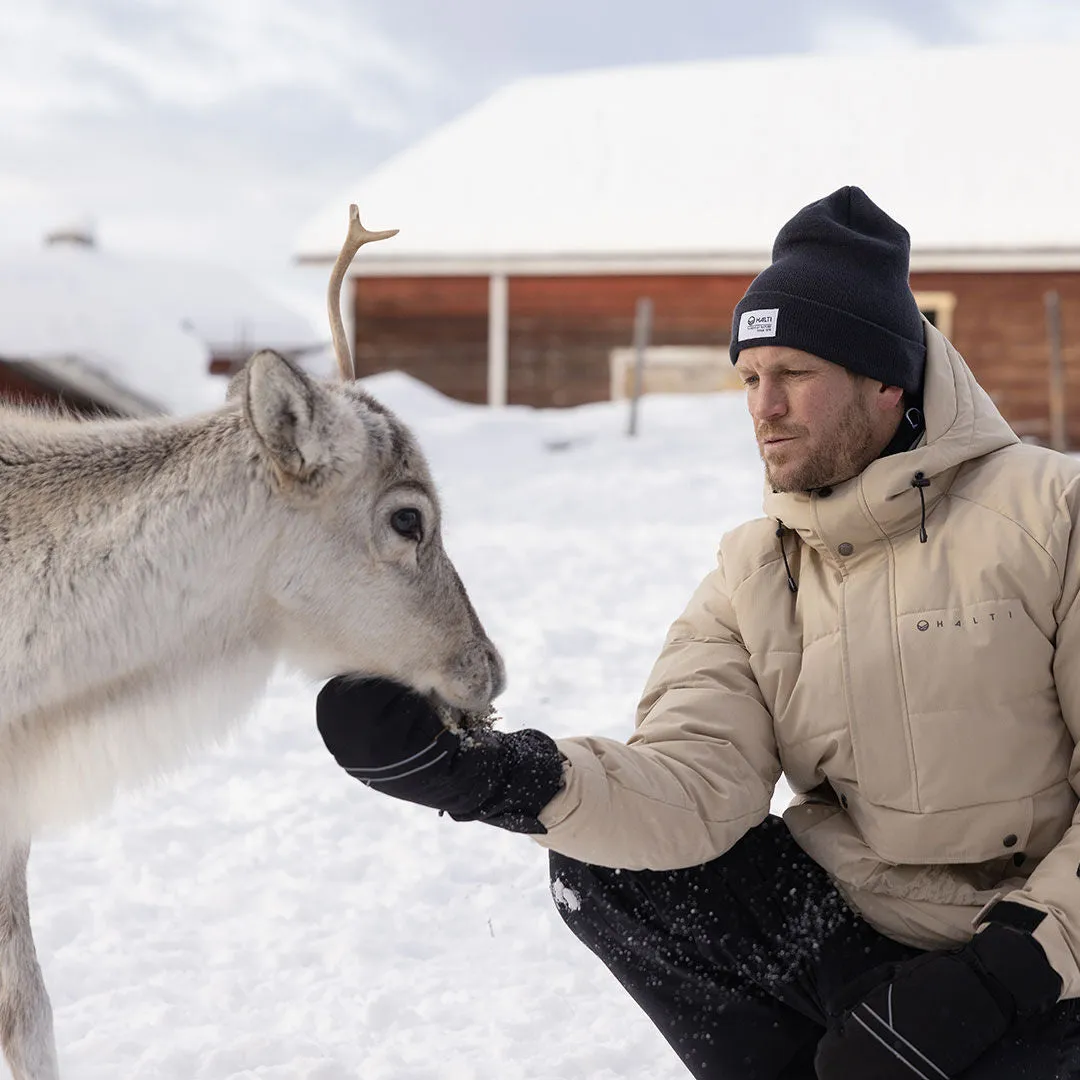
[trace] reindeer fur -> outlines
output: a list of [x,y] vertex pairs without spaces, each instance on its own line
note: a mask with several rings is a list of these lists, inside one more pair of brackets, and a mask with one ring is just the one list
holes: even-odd
[[[404,424],[353,384],[318,383],[278,355],[263,351],[235,379],[223,409],[191,419],[81,421],[16,409],[0,408],[0,1038],[15,1080],[54,1080],[58,1076],[49,1006],[31,937],[25,877],[30,838],[40,826],[77,820],[100,808],[118,788],[171,768],[201,747],[224,736],[251,709],[278,661],[290,662],[317,679],[352,670],[396,678],[461,709],[482,709],[503,686],[503,669],[442,546],[438,500],[424,457]],[[419,541],[394,531],[394,511],[419,510],[424,525]]]

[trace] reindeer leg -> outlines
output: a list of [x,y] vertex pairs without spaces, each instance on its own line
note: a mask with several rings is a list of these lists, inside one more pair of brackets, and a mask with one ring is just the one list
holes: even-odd
[[1,840],[0,845],[0,1041],[14,1080],[58,1080],[59,1075],[54,1042],[51,1007],[37,959],[30,924],[26,872],[30,848],[29,842]]

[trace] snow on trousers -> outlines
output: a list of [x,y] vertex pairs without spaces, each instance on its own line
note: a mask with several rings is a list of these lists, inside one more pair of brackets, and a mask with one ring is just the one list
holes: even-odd
[[[814,1080],[813,1053],[829,1019],[853,1004],[844,993],[847,983],[878,965],[915,958],[919,951],[882,936],[848,907],[823,870],[798,847],[780,818],[769,817],[720,858],[696,867],[665,872],[614,870],[583,863],[553,852],[550,857],[552,891],[560,914],[579,939],[599,957],[651,1019],[697,1080]],[[1015,1027],[964,1075],[964,1080],[1080,1080],[1080,1000],[1062,1001],[1051,1013]]]

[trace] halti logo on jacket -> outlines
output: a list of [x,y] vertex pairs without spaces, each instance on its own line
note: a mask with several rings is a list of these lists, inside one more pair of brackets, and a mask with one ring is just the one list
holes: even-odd
[[751,338],[774,337],[776,333],[777,318],[779,309],[774,308],[744,312],[740,318],[738,340],[742,341]]
[[994,623],[1000,620],[1013,619],[1013,613],[1011,609],[1004,612],[986,612],[977,617],[971,616],[944,619],[936,618],[932,620],[920,619],[916,624],[916,629],[923,632],[933,629],[956,628],[963,628],[978,625],[982,622]]

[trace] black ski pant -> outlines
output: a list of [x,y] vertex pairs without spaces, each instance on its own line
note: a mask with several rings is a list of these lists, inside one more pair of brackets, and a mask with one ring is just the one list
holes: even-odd
[[[579,939],[599,957],[656,1025],[693,1076],[701,1080],[814,1080],[814,1050],[827,1022],[852,1004],[844,990],[849,981],[881,964],[915,957],[918,951],[881,935],[850,909],[821,868],[800,849],[779,817],[769,817],[723,856],[701,866],[665,872],[610,870],[551,853],[552,891],[560,914]],[[1080,1001],[1065,1001],[1048,1014],[1018,1026],[964,1074],[963,1080],[1080,1080]]]

